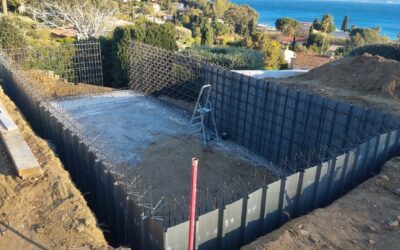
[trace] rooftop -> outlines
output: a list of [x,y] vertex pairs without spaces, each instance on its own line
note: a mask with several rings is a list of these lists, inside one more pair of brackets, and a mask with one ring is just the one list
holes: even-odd
[[293,62],[293,69],[301,69],[308,70],[319,67],[330,62],[335,60],[326,56],[313,55],[302,53],[298,53],[294,59]]

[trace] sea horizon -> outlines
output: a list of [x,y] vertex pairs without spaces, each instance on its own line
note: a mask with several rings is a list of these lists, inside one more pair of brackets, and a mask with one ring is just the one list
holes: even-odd
[[357,27],[370,28],[379,27],[381,30],[381,34],[390,37],[390,39],[395,40],[400,32],[400,1],[396,0],[380,2],[374,1],[362,1],[330,0],[326,1],[308,0],[303,1],[295,0],[231,0],[231,2],[239,4],[246,4],[252,7],[260,14],[259,23],[273,27],[276,19],[282,17],[289,17],[304,22],[311,22],[316,18],[320,18],[325,14],[329,14],[333,15],[336,27],[340,29],[343,19],[346,15],[350,17],[349,28],[353,25]]

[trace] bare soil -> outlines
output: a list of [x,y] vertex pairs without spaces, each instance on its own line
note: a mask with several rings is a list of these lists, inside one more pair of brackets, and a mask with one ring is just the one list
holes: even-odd
[[351,57],[347,57],[327,64],[321,67],[313,69],[305,75],[284,79],[276,79],[268,78],[269,81],[279,83],[287,86],[312,92],[325,96],[355,104],[365,106],[372,109],[395,114],[400,116],[400,62],[392,60],[388,60],[378,56],[366,55]]
[[198,190],[199,194],[198,205],[202,210],[213,205],[217,197],[220,203],[224,194],[226,202],[237,199],[247,193],[253,192],[261,186],[275,181],[279,178],[272,172],[264,166],[258,166],[256,163],[244,158],[230,149],[225,151],[211,143],[206,148],[200,139],[193,136],[187,140],[185,135],[179,135],[175,136],[163,136],[146,148],[140,149],[143,159],[135,168],[144,180],[147,185],[151,187],[152,195],[157,202],[162,196],[170,201],[176,198],[182,209],[177,208],[175,215],[179,216],[188,212],[191,177],[191,158],[196,156],[199,160],[198,177]]
[[269,234],[242,248],[243,250],[258,249],[400,249],[400,243],[400,157],[396,157],[387,162],[383,168],[382,173],[360,185],[355,189],[326,208],[322,209],[318,209],[307,215],[293,220],[289,222],[279,229]]
[[0,145],[0,249],[62,249],[69,248],[80,249],[107,248],[107,243],[102,232],[97,225],[96,219],[88,207],[84,198],[72,182],[68,173],[63,167],[59,159],[50,148],[49,143],[37,137],[14,104],[4,93],[0,88],[0,100],[18,127],[42,167],[44,174],[38,178],[23,180],[17,176],[13,166],[8,158],[3,144]]
[[400,62],[393,60],[385,59],[379,56],[373,56],[366,54],[365,55],[353,57],[346,57],[312,70],[306,74],[298,77],[299,80],[303,80],[318,81],[327,86],[376,94],[386,94],[394,98],[400,98]]
[[61,80],[56,77],[48,72],[41,70],[26,70],[25,73],[32,79],[32,83],[34,87],[40,91],[43,96],[49,98],[54,99],[56,98],[73,96],[87,94],[103,93],[112,91],[112,89],[105,87],[92,85],[81,83],[74,84],[67,81]]

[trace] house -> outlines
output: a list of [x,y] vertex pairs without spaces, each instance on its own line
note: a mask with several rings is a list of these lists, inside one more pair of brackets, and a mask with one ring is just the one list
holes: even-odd
[[292,69],[293,67],[293,61],[296,56],[296,53],[294,51],[290,50],[289,51],[288,45],[284,52],[284,57],[285,61],[287,64],[289,69]]
[[321,66],[335,60],[336,59],[331,58],[331,57],[315,55],[302,53],[298,53],[294,59],[293,62],[293,69],[296,70],[310,70]]

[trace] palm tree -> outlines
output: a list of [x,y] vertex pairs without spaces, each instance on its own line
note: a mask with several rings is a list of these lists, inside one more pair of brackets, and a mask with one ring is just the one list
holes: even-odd
[[4,15],[8,15],[7,0],[2,0],[2,7],[3,13]]
[[325,44],[326,37],[328,33],[330,33],[335,30],[335,26],[333,24],[333,17],[330,15],[324,15],[322,20],[321,23],[321,31],[323,34],[323,41],[321,49],[321,54],[322,56],[324,46]]

